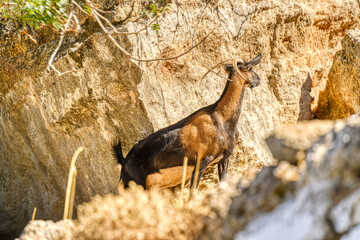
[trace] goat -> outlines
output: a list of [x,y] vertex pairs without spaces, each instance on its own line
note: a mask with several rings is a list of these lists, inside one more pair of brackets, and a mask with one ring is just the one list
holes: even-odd
[[[156,186],[164,188],[172,187],[180,184],[183,175],[182,171],[186,172],[186,180],[190,178],[190,174],[192,171],[191,186],[195,183],[196,189],[204,172],[207,167],[214,164],[218,164],[218,173],[220,181],[225,177],[228,166],[229,158],[233,151],[236,137],[236,126],[240,115],[245,89],[248,86],[252,88],[260,85],[260,78],[251,68],[260,63],[263,55],[260,54],[248,62],[234,60],[232,65],[226,65],[226,70],[229,75],[225,88],[220,98],[213,104],[200,109],[187,117],[174,124],[159,130],[140,141],[136,143],[125,158],[122,153],[120,141],[113,145],[113,150],[118,162],[121,166],[120,180],[126,189],[131,180],[147,189]],[[188,167],[183,170],[183,160],[188,158]],[[199,175],[195,174],[195,169],[200,167]]]

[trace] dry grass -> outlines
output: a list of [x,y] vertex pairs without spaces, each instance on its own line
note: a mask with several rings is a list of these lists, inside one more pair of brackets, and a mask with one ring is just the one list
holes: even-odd
[[[217,177],[216,171],[213,166],[198,190],[193,192],[193,198],[189,200],[190,192],[190,183],[184,190],[178,189],[172,190],[155,188],[145,191],[142,187],[131,182],[128,190],[120,187],[118,195],[96,196],[88,203],[78,206],[78,220],[70,220],[55,222],[33,221],[28,225],[20,239],[27,240],[40,239],[47,235],[46,239],[62,239],[67,240],[74,239],[81,240],[150,239],[221,239],[222,224],[232,197],[237,191],[235,187],[239,179],[231,178],[217,185],[214,181]],[[71,203],[67,202],[66,212],[72,210]],[[70,193],[72,188],[70,183],[67,188]],[[74,178],[69,175],[69,182]],[[70,202],[72,197],[67,195]],[[73,159],[77,159],[75,153]]]
[[33,221],[35,218],[37,208],[35,207],[33,211],[32,218],[31,220]]
[[203,217],[210,215],[211,210],[209,205],[205,203],[203,194],[197,194],[193,200],[188,202],[189,190],[181,191],[175,193],[169,190],[165,190],[153,189],[146,191],[141,187],[134,184],[131,184],[129,189],[119,189],[119,196],[110,195],[103,197],[98,196],[94,197],[92,201],[79,206],[78,213],[78,223],[74,235],[74,239],[82,239],[86,240],[99,239],[150,239],[196,239],[204,224]]
[[64,211],[63,219],[72,219],[73,209],[75,196],[76,182],[76,177],[77,173],[76,166],[75,166],[78,155],[84,150],[83,147],[79,147],[76,152],[75,152],[71,161],[69,172],[67,188],[66,193]]

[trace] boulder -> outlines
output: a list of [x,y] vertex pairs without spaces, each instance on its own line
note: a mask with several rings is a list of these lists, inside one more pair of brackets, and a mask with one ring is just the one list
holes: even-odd
[[333,65],[329,73],[329,75],[325,90],[320,93],[318,105],[315,111],[315,116],[320,119],[340,119],[348,117],[360,111],[360,65],[360,29],[349,30],[346,36],[342,41],[342,50],[337,52],[334,58]]
[[[256,178],[253,183],[241,195],[234,198],[225,222],[224,234],[227,238],[244,239],[340,239],[355,239],[360,237],[359,232],[356,226],[360,224],[359,211],[359,195],[360,185],[358,179],[358,175],[360,163],[360,120],[335,121],[332,130],[320,137],[306,150],[306,158],[307,171],[300,171],[300,177],[297,184],[285,185],[282,192],[284,197],[281,201],[277,201],[270,210],[267,206],[272,203],[274,199],[278,199],[276,190],[278,185],[273,184],[263,190],[257,191],[256,182],[265,182],[260,174]],[[254,202],[265,202],[256,208],[251,207]],[[256,192],[256,201],[251,201],[252,192]],[[308,121],[308,128],[313,124],[317,126],[318,122]],[[267,186],[270,180],[275,178],[270,175],[267,179]],[[269,172],[272,170],[263,169]]]
[[296,124],[289,124],[279,128],[274,131],[274,133],[269,136],[265,140],[274,158],[280,161],[284,160],[292,164],[297,165],[299,161],[304,160],[306,151],[319,137],[323,135],[329,131],[333,128],[335,123],[332,121],[317,120],[313,120],[311,123],[307,121],[299,122]]

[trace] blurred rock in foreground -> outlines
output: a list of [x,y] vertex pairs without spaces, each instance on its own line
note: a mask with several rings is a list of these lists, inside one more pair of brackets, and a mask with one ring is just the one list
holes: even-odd
[[[283,176],[270,168],[266,168],[261,172],[250,186],[243,194],[233,199],[225,224],[223,235],[226,239],[249,240],[256,239],[285,239],[360,239],[360,180],[360,120],[335,121],[330,131],[319,138],[307,148],[305,157],[306,167],[298,171],[300,178],[296,183],[284,180]],[[299,149],[299,141],[294,140],[294,135],[298,130],[300,126],[296,126],[292,129],[287,127],[288,134],[279,133],[274,135],[282,136],[282,140],[293,149]],[[320,121],[309,121],[301,125],[305,132],[315,126],[320,130],[329,128],[329,122],[324,122],[323,126],[319,125]],[[260,185],[266,190],[261,190]],[[314,136],[314,132],[309,134]]]

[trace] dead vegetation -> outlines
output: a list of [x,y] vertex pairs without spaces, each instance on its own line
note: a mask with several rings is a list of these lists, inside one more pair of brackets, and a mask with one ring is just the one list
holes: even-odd
[[177,196],[172,191],[166,190],[153,189],[149,191],[145,191],[142,187],[132,184],[128,190],[119,189],[120,192],[118,196],[110,195],[103,197],[97,196],[90,202],[79,207],[78,214],[78,223],[74,233],[74,239],[87,239],[85,240],[96,239],[192,239],[197,238],[199,232],[203,225],[203,217],[210,215],[210,208],[204,202],[204,198],[200,196],[191,202],[185,203],[183,194]]
[[85,240],[142,239],[219,239],[221,232],[221,227],[231,201],[231,197],[237,193],[236,185],[239,179],[230,178],[226,181],[221,182],[217,188],[210,189],[203,184],[200,190],[196,191],[193,198],[189,200],[190,189],[188,185],[182,192],[178,187],[174,190],[153,188],[149,190],[145,190],[140,186],[131,181],[128,189],[119,188],[119,195],[96,196],[88,203],[78,206],[76,220],[65,220],[57,222],[37,220],[31,221],[25,229],[19,240],[46,239],[62,239],[67,240],[74,239]]

